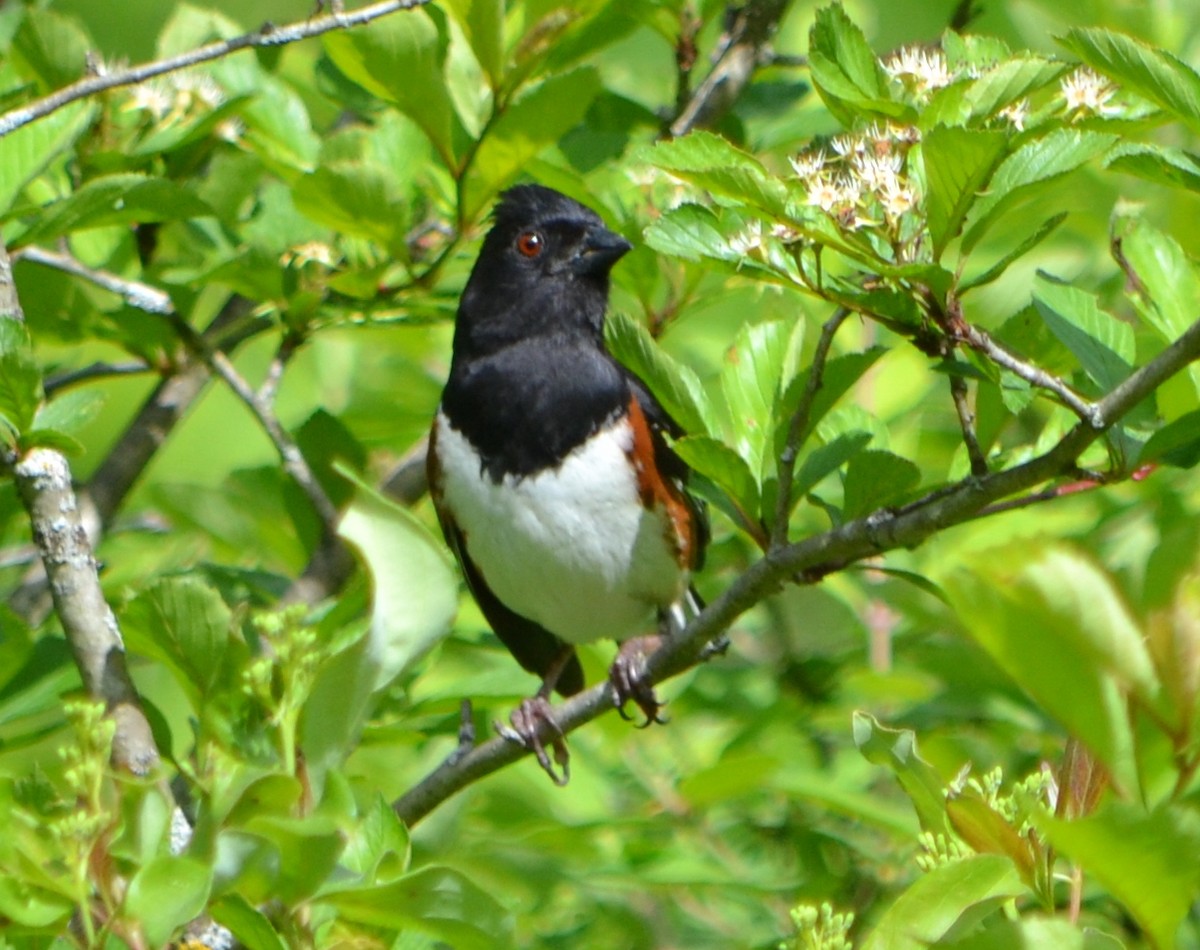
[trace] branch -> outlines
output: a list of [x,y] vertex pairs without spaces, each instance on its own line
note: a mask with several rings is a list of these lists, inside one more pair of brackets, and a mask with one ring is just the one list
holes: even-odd
[[[658,683],[694,666],[705,654],[706,645],[721,636],[738,617],[796,577],[809,584],[851,563],[897,548],[911,548],[939,531],[986,514],[989,506],[1075,469],[1075,461],[1082,452],[1166,380],[1200,357],[1200,325],[1197,321],[1178,340],[1095,404],[1094,423],[1083,420],[1046,453],[1011,469],[971,478],[935,492],[897,511],[881,510],[795,544],[770,549],[684,629],[647,660],[649,682]],[[498,737],[468,751],[458,751],[392,805],[398,816],[411,826],[464,786],[528,754],[525,748]],[[605,681],[554,708],[554,719],[564,735],[614,707],[611,686]],[[549,724],[541,736],[548,742],[553,738]]]
[[795,473],[795,466],[801,439],[808,427],[812,407],[823,382],[823,376],[834,336],[851,312],[848,308],[839,307],[823,326],[813,357],[804,391],[790,422],[785,445],[779,459],[779,478],[777,502],[771,534],[771,547],[779,546],[787,541],[787,529],[792,507],[792,491]]
[[731,13],[733,21],[726,33],[725,44],[721,49],[712,69],[670,125],[671,136],[680,137],[698,126],[712,125],[730,109],[752,77],[755,70],[765,58],[770,40],[789,5],[790,0],[749,0],[744,6]]
[[50,267],[81,278],[93,284],[120,296],[132,307],[156,314],[168,314],[174,310],[169,294],[147,284],[122,278],[105,270],[88,267],[69,254],[54,252],[34,246],[28,246],[13,253],[13,260],[24,260]]
[[336,30],[359,26],[392,13],[425,5],[430,0],[385,0],[347,13],[336,10],[328,15],[278,27],[266,22],[259,30],[221,41],[212,43],[176,56],[98,75],[89,76],[29,104],[0,115],[0,137],[73,102],[112,88],[135,84],[160,75],[223,57],[243,49],[285,45]]
[[[12,471],[19,494],[29,516],[33,538],[49,579],[52,598],[85,688],[90,696],[103,701],[115,724],[112,755],[115,764],[137,775],[146,775],[158,764],[159,756],[148,721],[142,711],[126,665],[124,647],[117,621],[101,590],[96,563],[73,488],[69,465],[60,451],[36,447],[19,456],[14,452],[5,460]],[[23,314],[12,277],[10,259],[0,243],[0,319],[23,321]]]
[[975,429],[975,416],[969,404],[967,385],[963,377],[952,373],[949,377],[949,384],[970,464],[972,474],[977,477],[985,476],[989,470],[985,455],[980,446]]

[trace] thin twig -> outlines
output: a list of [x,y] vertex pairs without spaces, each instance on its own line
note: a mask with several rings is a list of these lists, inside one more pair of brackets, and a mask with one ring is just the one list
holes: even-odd
[[975,416],[970,406],[966,381],[962,376],[952,373],[949,377],[950,388],[973,475],[983,477],[989,470],[985,455],[981,449],[975,429]]
[[955,324],[955,330],[961,340],[999,366],[1008,370],[1033,386],[1047,390],[1056,396],[1081,419],[1094,424],[1095,405],[1078,395],[1063,381],[1039,367],[1018,357],[994,341],[986,331],[964,321]]
[[800,442],[808,427],[813,404],[822,385],[824,372],[833,340],[838,330],[852,311],[840,306],[823,326],[814,353],[803,393],[790,421],[784,449],[780,454],[779,463],[777,500],[771,532],[771,547],[778,546],[787,542],[787,529],[792,507],[792,490]]
[[338,518],[338,511],[316,478],[296,443],[282,426],[271,404],[263,400],[260,396],[241,375],[224,352],[210,347],[205,339],[177,314],[170,314],[170,321],[186,345],[210,367],[251,411],[280,456],[284,468],[304,492],[324,525],[331,531],[335,529]]
[[736,11],[724,43],[711,70],[669,126],[671,135],[678,138],[694,128],[713,124],[731,108],[747,85],[758,67],[769,55],[768,44],[789,5],[789,0],[751,0]]
[[[971,477],[948,489],[941,489],[899,511],[878,511],[797,543],[771,549],[693,619],[681,635],[671,638],[647,660],[647,681],[656,684],[694,666],[708,643],[722,634],[741,615],[794,578],[815,579],[853,563],[889,550],[913,547],[943,529],[977,518],[996,502],[1064,474],[1073,473],[1080,454],[1167,379],[1200,357],[1200,324],[1196,322],[1174,343],[1095,404],[1094,422],[1081,421],[1047,452],[1016,467],[978,477]],[[476,747],[451,766],[444,763],[393,803],[398,816],[411,826],[463,787],[529,754],[525,748],[498,737]],[[553,709],[554,722],[564,735],[613,708],[611,685],[605,682],[573,697]],[[549,742],[551,726],[545,723],[544,739]]]
[[57,269],[82,279],[122,297],[130,306],[150,313],[167,314],[173,311],[173,304],[168,294],[147,284],[122,278],[105,270],[89,267],[68,254],[46,250],[35,246],[27,246],[13,253],[14,260],[24,260]]
[[89,76],[29,104],[12,110],[0,116],[0,138],[9,133],[70,103],[109,89],[138,83],[160,75],[223,57],[243,49],[285,45],[336,30],[359,26],[392,13],[425,5],[430,0],[385,0],[350,12],[336,11],[324,16],[280,26],[267,23],[255,31],[204,46],[179,55],[128,68]]
[[144,374],[151,371],[151,366],[142,359],[128,362],[116,363],[95,362],[87,366],[49,376],[44,380],[44,390],[49,397],[59,391],[79,384],[107,378]]

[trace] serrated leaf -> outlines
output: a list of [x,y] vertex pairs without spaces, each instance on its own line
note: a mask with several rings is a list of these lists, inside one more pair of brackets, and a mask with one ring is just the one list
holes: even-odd
[[1141,311],[1166,343],[1172,343],[1200,317],[1200,271],[1175,239],[1139,219],[1120,238],[1121,254],[1137,278],[1137,292],[1146,305]]
[[706,257],[733,262],[742,256],[731,248],[718,217],[711,209],[695,204],[684,204],[669,211],[654,221],[644,234],[648,246],[661,253],[691,261],[696,261]]
[[1149,813],[1139,806],[1123,802],[1113,802],[1093,816],[1069,821],[1056,819],[1041,811],[1034,812],[1032,822],[1053,846],[1081,866],[1123,904],[1159,948],[1176,946],[1177,931],[1200,889],[1200,863],[1194,858],[1200,851],[1200,822],[1193,811],[1167,804]]
[[18,435],[30,429],[43,396],[41,373],[33,354],[31,342],[25,325],[17,320],[9,318],[0,318],[0,415]]
[[122,628],[131,650],[156,656],[177,670],[182,684],[197,703],[218,683],[230,637],[232,615],[219,594],[196,577],[168,577],[156,582],[132,600],[122,613]]
[[882,71],[862,31],[846,14],[840,4],[832,4],[819,10],[809,34],[809,70],[814,85],[822,99],[843,125],[852,125],[857,118],[877,114],[899,117],[909,111],[905,105],[890,100]]
[[706,436],[688,436],[673,442],[673,449],[693,471],[709,479],[725,491],[747,517],[753,518],[758,515],[760,504],[760,486],[745,459],[724,443]]
[[793,505],[828,475],[841,467],[869,444],[872,437],[869,433],[859,432],[842,434],[825,444],[817,447],[807,454],[797,470],[793,481]]
[[24,245],[45,242],[69,233],[92,228],[203,217],[211,215],[211,209],[188,187],[166,179],[134,174],[117,174],[93,179],[72,194],[45,207],[39,218],[14,244]]
[[863,950],[923,950],[937,943],[950,932],[960,920],[998,909],[1003,902],[1027,893],[1012,861],[998,855],[978,855],[938,867],[921,877],[897,898],[879,920],[863,945]]
[[685,136],[660,142],[645,154],[645,159],[655,166],[686,180],[709,193],[735,199],[771,215],[786,216],[788,191],[783,182],[771,175],[758,160],[721,137],[707,131],[695,131]]
[[463,215],[474,217],[496,193],[519,175],[531,160],[557,141],[582,120],[589,106],[602,88],[599,74],[593,67],[581,67],[570,72],[551,77],[527,92],[512,104],[492,122],[485,137],[481,140],[464,185]]
[[939,126],[926,133],[922,140],[921,147],[925,176],[927,218],[934,247],[934,258],[939,257],[947,244],[959,231],[978,194],[986,185],[1004,154],[1008,136],[1002,132]]
[[970,83],[964,92],[963,99],[970,117],[986,118],[993,116],[1002,109],[1055,81],[1067,67],[1060,63],[1034,56],[1021,55],[1016,57],[1002,59]]
[[72,145],[90,124],[96,108],[94,104],[85,101],[71,104],[50,115],[16,129],[0,138],[0,215],[7,215],[21,190],[32,180],[62,151]]
[[381,18],[364,27],[327,33],[323,41],[327,54],[342,73],[371,93],[394,103],[421,126],[448,168],[455,168],[467,137],[450,98],[445,77],[445,63],[449,40],[443,14],[428,12],[434,8],[408,10],[403,16]]
[[86,68],[88,51],[95,47],[90,39],[79,27],[77,20],[52,10],[35,8],[26,12],[24,19],[12,40],[11,54],[20,59],[41,81],[47,90],[57,89],[67,85],[81,76]]
[[57,431],[63,433],[70,433],[77,430],[95,418],[106,401],[106,393],[91,389],[79,389],[68,391],[55,396],[50,402],[43,405],[37,410],[32,424],[36,429]]
[[917,749],[916,734],[911,730],[898,730],[882,726],[875,718],[865,712],[855,712],[852,721],[853,736],[856,747],[869,762],[886,767],[893,772],[913,804],[923,829],[936,833],[948,831],[945,809],[944,782],[934,768],[920,757]]
[[1095,297],[1082,290],[1052,281],[1040,273],[1034,289],[1034,303],[1050,330],[1074,355],[1089,377],[1105,392],[1112,390],[1130,374],[1135,354],[1134,334],[1130,326],[1101,310]]
[[386,883],[405,873],[411,856],[411,844],[408,831],[391,806],[381,795],[377,795],[373,805],[359,823],[342,856],[341,863],[360,876],[366,884]]
[[920,470],[913,462],[889,452],[880,450],[866,450],[855,454],[850,460],[844,484],[844,517],[848,519],[862,516],[902,500],[920,483]]
[[297,209],[311,219],[340,233],[373,240],[388,248],[404,243],[397,240],[397,233],[404,228],[404,216],[393,200],[391,181],[383,169],[363,162],[337,162],[322,166],[296,180],[292,187],[293,198]]
[[670,416],[690,435],[715,435],[718,430],[713,413],[698,377],[691,368],[674,360],[657,344],[644,327],[624,313],[614,312],[607,317],[604,329],[606,343],[612,355],[644,383]]
[[1177,116],[1195,129],[1200,128],[1200,74],[1166,51],[1148,46],[1130,36],[1101,28],[1075,28],[1059,41],[1095,70],[1113,79],[1123,87],[1133,91]]
[[[811,436],[817,426],[838,401],[870,368],[888,350],[881,346],[873,346],[863,351],[841,355],[828,360],[821,375],[821,384],[812,401],[806,425],[800,435],[798,444],[803,446]],[[811,367],[800,373],[791,381],[781,402],[780,414],[782,418],[791,419],[803,396],[811,371]],[[782,451],[784,446],[777,441],[776,448],[777,457]],[[780,438],[785,434],[784,427],[780,426]]]
[[782,387],[788,382],[781,377],[792,328],[782,321],[770,322],[743,326],[726,357],[720,379],[733,430],[733,443],[736,450],[747,462],[760,484],[774,464],[772,451],[776,408]]
[[988,192],[977,201],[972,211],[973,220],[963,240],[963,251],[968,254],[979,242],[991,226],[1010,206],[1037,186],[1066,174],[1103,155],[1118,141],[1118,137],[1111,134],[1064,128],[1052,131],[1043,137],[1026,143],[1004,159],[992,176],[988,185]]
[[1134,175],[1168,187],[1183,187],[1193,191],[1200,191],[1200,161],[1193,155],[1180,149],[1156,144],[1127,143],[1116,146],[1106,164],[1105,168]]

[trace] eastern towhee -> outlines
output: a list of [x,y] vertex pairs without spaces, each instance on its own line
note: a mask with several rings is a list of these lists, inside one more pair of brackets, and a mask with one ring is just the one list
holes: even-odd
[[631,247],[590,209],[549,188],[523,184],[504,193],[458,306],[450,374],[432,430],[428,459],[431,492],[445,537],[459,559],[469,587],[495,633],[524,668],[544,678],[540,690],[512,714],[513,737],[527,745],[555,781],[566,782],[567,752],[560,733],[552,744],[563,775],[556,775],[537,733],[540,720],[553,721],[548,700],[551,690],[567,696],[583,689],[583,672],[572,645],[608,637],[624,642],[610,675],[618,708],[632,698],[651,721],[658,721],[659,701],[643,678],[645,659],[658,644],[658,636],[638,637],[657,615],[660,633],[683,626],[685,603],[696,609],[689,577],[700,565],[708,533],[702,511],[683,487],[689,471],[663,438],[680,430],[643,384],[608,353],[602,340],[611,268]]

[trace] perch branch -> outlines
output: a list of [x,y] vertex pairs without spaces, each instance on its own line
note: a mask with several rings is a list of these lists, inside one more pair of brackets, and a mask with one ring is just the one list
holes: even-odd
[[972,474],[977,477],[985,476],[989,470],[985,455],[980,446],[975,428],[975,416],[969,404],[966,380],[957,374],[951,374],[949,378],[950,390],[958,418],[969,460]]
[[[705,646],[726,631],[738,617],[796,577],[811,583],[851,563],[897,548],[913,547],[935,533],[984,515],[998,501],[1075,470],[1075,462],[1082,452],[1167,379],[1200,357],[1200,325],[1198,321],[1170,346],[1094,404],[1091,419],[1082,420],[1046,453],[1010,469],[971,478],[933,493],[897,511],[880,510],[803,541],[771,549],[695,618],[680,636],[671,639],[647,661],[649,682],[658,683],[691,667],[704,655]],[[411,826],[464,786],[528,754],[526,748],[496,737],[439,766],[393,804],[396,814]],[[564,735],[614,707],[611,686],[606,681],[554,707],[554,719]],[[547,723],[542,738],[549,743],[551,728]]]
[[80,278],[120,296],[132,307],[152,313],[167,314],[173,310],[173,304],[168,294],[147,284],[122,278],[105,270],[89,267],[68,254],[46,250],[35,246],[28,246],[13,253],[14,260],[24,260],[50,267]]
[[327,15],[280,26],[266,23],[257,30],[226,40],[211,43],[179,55],[131,67],[86,77],[33,102],[0,115],[0,137],[73,102],[113,88],[139,83],[164,74],[227,56],[243,49],[285,45],[336,30],[356,27],[393,13],[425,5],[430,0],[384,0],[350,12],[334,11]]

